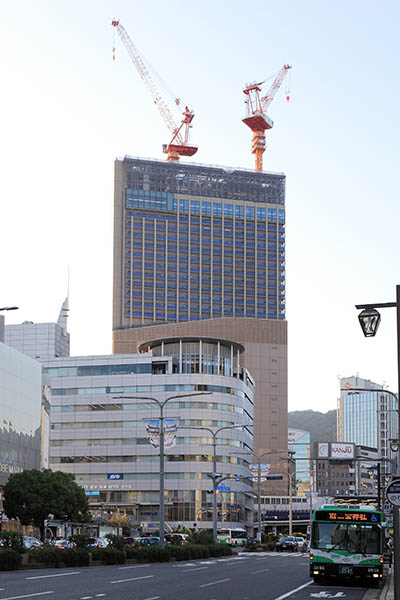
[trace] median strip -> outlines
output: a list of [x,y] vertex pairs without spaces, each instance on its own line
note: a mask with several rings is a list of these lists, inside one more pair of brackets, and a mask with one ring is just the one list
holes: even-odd
[[[206,583],[208,584],[203,584],[199,586],[201,588],[210,586],[229,581],[232,579],[228,578],[227,579],[219,580],[214,582]],[[278,600],[277,598],[276,600]]]

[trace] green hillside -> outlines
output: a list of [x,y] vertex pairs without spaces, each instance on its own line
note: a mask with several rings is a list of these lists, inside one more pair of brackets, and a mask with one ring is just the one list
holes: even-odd
[[311,410],[305,410],[303,411],[299,411],[289,412],[288,417],[288,427],[301,429],[310,432],[311,443],[319,441],[337,441],[336,415],[337,411],[333,410],[323,413]]

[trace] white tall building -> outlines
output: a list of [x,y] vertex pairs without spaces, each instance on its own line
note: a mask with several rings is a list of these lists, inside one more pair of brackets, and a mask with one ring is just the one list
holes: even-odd
[[4,340],[6,344],[34,359],[44,361],[59,357],[65,357],[70,355],[70,335],[67,330],[68,302],[68,297],[62,304],[57,323],[35,323],[30,321],[26,321],[20,324],[5,325],[5,333]]
[[[398,413],[397,415],[398,401],[396,395],[385,390],[382,385],[356,376],[340,379],[340,396],[338,400],[337,423],[338,441],[355,443],[357,445],[377,449],[379,458],[396,459],[390,448],[390,439],[397,438]],[[383,462],[382,467],[382,473],[388,473],[393,470],[390,464]]]

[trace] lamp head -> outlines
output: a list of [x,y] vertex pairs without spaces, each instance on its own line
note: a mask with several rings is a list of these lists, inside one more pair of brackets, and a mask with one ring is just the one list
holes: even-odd
[[376,309],[372,308],[365,308],[358,316],[359,322],[365,337],[371,337],[375,336],[379,326],[381,319],[380,313]]

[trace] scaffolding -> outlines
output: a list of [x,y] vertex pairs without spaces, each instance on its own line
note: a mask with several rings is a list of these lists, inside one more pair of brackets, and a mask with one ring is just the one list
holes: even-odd
[[285,201],[285,175],[281,173],[274,173],[247,171],[242,169],[234,170],[222,167],[202,165],[174,163],[167,163],[155,160],[135,158],[126,156],[122,159],[116,159],[125,163],[126,169],[126,179],[125,186],[132,189],[161,192],[168,192],[185,195],[229,199],[245,202],[257,202],[284,205]]

